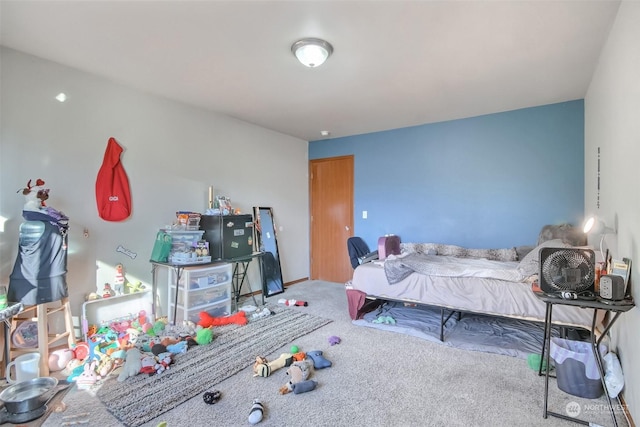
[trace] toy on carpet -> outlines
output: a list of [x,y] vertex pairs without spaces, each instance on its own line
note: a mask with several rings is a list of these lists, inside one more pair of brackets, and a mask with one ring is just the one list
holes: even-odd
[[186,353],[188,349],[188,345],[187,341],[180,341],[180,342],[166,346],[167,351],[168,351],[173,354],[179,354]]
[[296,345],[292,345],[290,349],[291,354],[294,354],[299,352],[299,347]]
[[324,359],[323,352],[318,350],[317,351],[313,351],[309,352],[306,353],[309,358],[313,360],[314,369],[321,369],[325,368],[330,367],[332,366],[332,362],[331,362],[325,358]]
[[266,307],[262,309],[264,310],[254,312],[252,315],[253,320],[254,319],[258,319],[263,317],[267,317],[271,315],[276,314],[270,310]]
[[307,359],[303,361],[294,362],[287,370],[286,373],[290,378],[290,379],[287,383],[279,389],[280,394],[287,394],[293,390],[293,384],[299,383],[308,379],[312,372],[313,366],[313,362]]
[[205,328],[198,330],[196,334],[195,340],[198,345],[205,345],[210,343],[214,340],[213,331],[209,328]]
[[259,423],[262,419],[263,417],[264,407],[260,400],[255,399],[254,398],[252,407],[250,413],[248,417],[248,420],[250,424],[255,424]]
[[298,394],[303,393],[314,390],[315,389],[317,385],[317,381],[313,380],[306,380],[297,383],[291,384],[291,390],[294,394]]
[[328,338],[328,342],[329,342],[331,346],[338,344],[340,344],[341,340],[340,337],[336,336],[331,336]]
[[372,321],[372,323],[381,324],[390,324],[395,325],[396,323],[395,319],[393,317],[389,316],[379,316],[378,318]]
[[135,347],[128,350],[126,355],[125,362],[119,375],[117,380],[121,382],[125,380],[129,377],[133,377],[139,373],[142,367],[142,353]]
[[217,403],[220,399],[221,395],[220,391],[216,390],[215,390],[211,392],[205,392],[203,395],[203,399],[205,403],[209,404],[213,404]]
[[272,373],[281,368],[290,366],[294,362],[292,354],[288,353],[283,353],[276,359],[270,362],[268,362],[266,358],[261,356],[257,357],[253,367],[254,376],[268,377]]
[[231,324],[245,325],[247,322],[246,313],[243,311],[239,311],[233,315],[221,317],[216,317],[212,316],[204,310],[199,313],[200,320],[196,323],[204,328],[208,328],[212,326],[221,326]]
[[279,304],[283,304],[286,306],[308,306],[308,302],[294,299],[279,299],[278,302]]
[[84,370],[79,376],[75,378],[76,386],[79,390],[88,389],[92,387],[101,377],[96,373],[96,362],[92,360],[92,362],[84,364]]

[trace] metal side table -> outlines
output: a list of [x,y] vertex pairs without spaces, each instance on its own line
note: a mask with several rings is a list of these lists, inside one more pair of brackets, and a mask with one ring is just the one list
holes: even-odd
[[[605,395],[607,399],[610,413],[614,426],[618,426],[612,402],[607,389],[603,360],[598,349],[602,341],[621,314],[630,310],[635,306],[633,298],[620,301],[610,301],[599,298],[592,300],[570,300],[543,293],[534,291],[535,295],[546,304],[545,322],[541,360],[546,362],[547,369],[545,369],[544,407],[543,418],[547,419],[548,415],[586,425],[593,425],[588,421],[582,420],[548,410],[548,401],[550,361],[550,349],[553,305],[567,305],[576,306],[587,309],[593,309],[593,318],[590,333],[592,350],[596,360]],[[597,319],[599,310],[608,312],[613,315],[598,338],[596,338]],[[544,363],[540,363],[539,376],[542,372]]]

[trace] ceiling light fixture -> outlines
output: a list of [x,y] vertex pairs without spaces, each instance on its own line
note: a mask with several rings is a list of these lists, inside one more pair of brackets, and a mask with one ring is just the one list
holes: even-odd
[[316,38],[306,38],[296,41],[291,47],[291,51],[302,64],[308,67],[313,68],[322,65],[333,52],[333,48],[331,44],[324,40]]
[[65,93],[61,92],[54,98],[57,100],[62,103],[66,101],[67,97]]

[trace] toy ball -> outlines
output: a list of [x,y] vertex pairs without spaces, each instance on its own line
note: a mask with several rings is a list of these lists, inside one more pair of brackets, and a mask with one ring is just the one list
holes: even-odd
[[299,352],[299,347],[295,345],[292,345],[290,351],[291,354],[295,354]]

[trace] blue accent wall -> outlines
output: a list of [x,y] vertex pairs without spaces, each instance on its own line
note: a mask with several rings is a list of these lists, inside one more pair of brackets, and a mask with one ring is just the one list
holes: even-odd
[[[398,234],[403,242],[438,242],[476,248],[499,248],[535,244],[542,225],[566,223],[581,224],[584,212],[584,101],[578,100],[463,119],[327,140],[313,141],[309,144],[309,160],[346,155],[354,155],[354,235],[363,237],[373,250],[379,237],[386,234]],[[368,211],[368,219],[362,219],[362,211]]]

